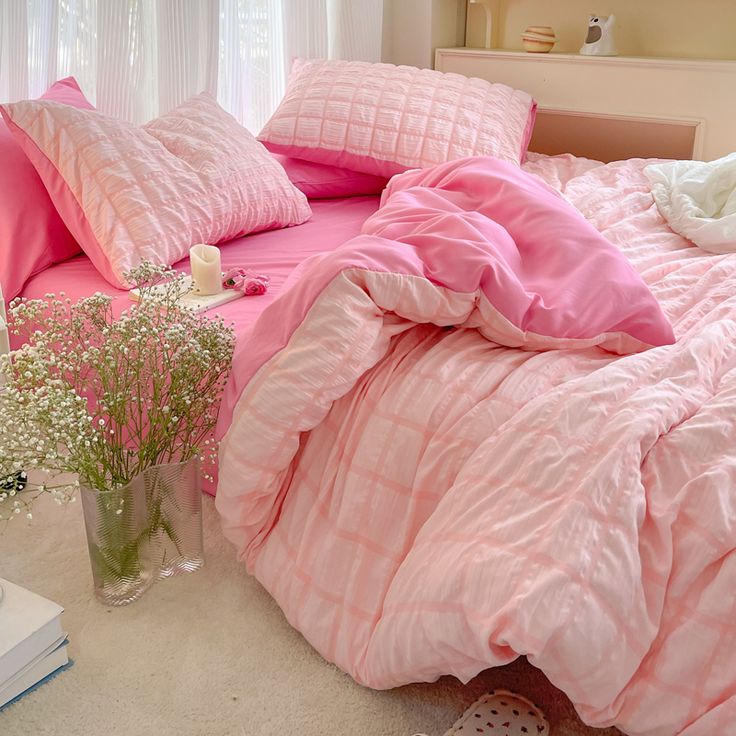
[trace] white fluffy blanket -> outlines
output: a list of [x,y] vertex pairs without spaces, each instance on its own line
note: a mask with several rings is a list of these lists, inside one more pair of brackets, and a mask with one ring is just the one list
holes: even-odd
[[704,250],[719,254],[736,252],[736,152],[712,162],[688,161],[677,161],[651,165],[644,170],[650,181],[653,195],[661,213],[674,231],[687,238]]

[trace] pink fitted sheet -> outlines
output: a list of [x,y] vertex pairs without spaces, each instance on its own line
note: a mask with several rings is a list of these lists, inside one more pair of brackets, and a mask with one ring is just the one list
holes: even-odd
[[[295,227],[264,232],[238,238],[221,245],[222,265],[224,270],[236,266],[244,266],[271,277],[269,291],[265,295],[244,297],[220,307],[215,311],[234,323],[239,344],[264,308],[278,296],[285,281],[296,266],[310,256],[333,249],[359,233],[363,221],[378,208],[379,196],[367,196],[339,199],[310,201],[314,216],[306,223]],[[25,286],[21,295],[30,298],[41,298],[46,294],[63,292],[74,301],[97,292],[112,294],[116,297],[114,308],[118,313],[131,304],[126,291],[114,289],[99,273],[87,257],[81,255],[67,261],[56,264],[31,278]],[[189,272],[188,258],[174,265],[176,269]]]

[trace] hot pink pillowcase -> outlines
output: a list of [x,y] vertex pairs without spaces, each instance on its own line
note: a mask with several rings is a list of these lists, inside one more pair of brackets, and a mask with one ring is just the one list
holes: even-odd
[[536,113],[536,103],[529,94],[507,86],[461,75],[411,67],[357,62],[296,59],[284,98],[258,137],[272,152],[388,178],[407,169],[422,168],[470,156],[492,156],[519,165],[526,153]]
[[184,257],[193,243],[217,243],[252,232],[300,224],[310,217],[311,210],[304,195],[290,183],[284,171],[260,143],[208,94],[203,93],[141,127],[97,113],[44,101],[30,101],[0,106],[5,121],[40,175],[61,216],[99,272],[115,287],[127,287],[125,274],[144,260],[170,265]]
[[352,170],[289,157],[278,154],[273,154],[275,158],[285,170],[291,182],[310,199],[318,199],[339,198],[380,194],[386,186],[388,179]]
[[[4,122],[0,120],[0,282],[5,300],[9,301],[21,292],[26,281],[33,275],[42,271],[54,263],[65,260],[80,252],[80,247],[63,222],[46,190],[40,177]],[[84,96],[74,78],[68,77],[53,84],[40,100],[50,100],[77,108],[91,110],[95,109]]]

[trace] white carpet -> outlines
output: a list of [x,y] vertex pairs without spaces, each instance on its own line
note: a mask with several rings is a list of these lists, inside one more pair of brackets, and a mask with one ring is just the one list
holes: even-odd
[[589,729],[580,724],[569,701],[524,660],[483,673],[466,687],[450,677],[431,685],[415,685],[381,693],[364,689],[323,659],[288,624],[271,598],[235,559],[234,550],[220,536],[213,501],[205,497],[206,567],[200,572],[158,583],[133,605],[110,610],[93,599],[80,504],[61,509],[47,502],[37,508],[31,528],[20,517],[0,532],[0,574],[62,604],[74,666],[0,713],[0,733],[4,736],[286,736],[409,736],[418,731],[440,736],[478,695],[499,686],[524,694],[544,709],[557,736],[612,735],[618,731]]

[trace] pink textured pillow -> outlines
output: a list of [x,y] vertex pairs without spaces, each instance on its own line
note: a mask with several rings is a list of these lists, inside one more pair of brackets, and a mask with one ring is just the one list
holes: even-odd
[[217,104],[211,95],[202,93],[163,116],[140,127],[93,112],[78,110],[52,102],[25,102],[0,106],[4,119],[40,175],[64,221],[101,274],[115,286],[125,287],[124,273],[144,260],[170,265],[184,257],[193,243],[217,243],[254,231],[279,228],[304,222],[312,214],[305,196],[291,184],[282,168],[253,136]]
[[322,199],[381,194],[386,185],[388,180],[385,178],[334,166],[273,154],[275,159],[279,162],[286,172],[291,182],[310,199]]
[[475,155],[493,156],[519,165],[527,150],[537,106],[530,95],[507,86],[461,75],[403,66],[357,62],[314,60],[295,60],[285,97],[258,137],[272,152],[386,177],[414,168],[423,168],[448,161]]
[[[28,278],[57,262],[65,260],[81,250],[57,212],[38,174],[5,124],[0,119],[0,216],[0,282],[4,297],[8,301],[19,294]],[[84,96],[74,78],[68,77],[55,83],[40,99],[51,100],[82,109],[94,109]]]

